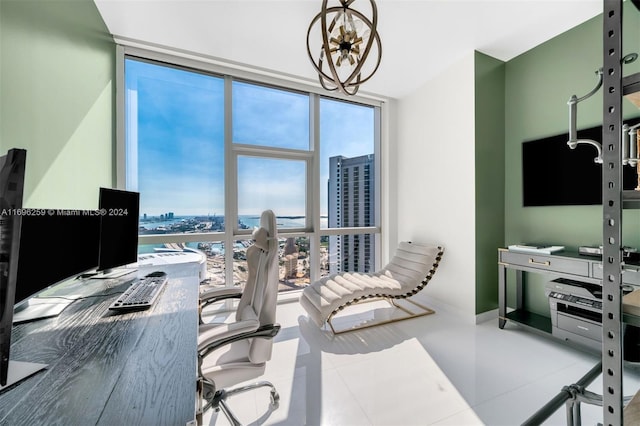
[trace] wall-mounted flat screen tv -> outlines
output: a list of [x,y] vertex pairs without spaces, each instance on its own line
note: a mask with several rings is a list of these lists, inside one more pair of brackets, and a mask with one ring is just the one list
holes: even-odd
[[[598,205],[602,203],[602,165],[594,162],[597,152],[593,146],[580,144],[574,149],[570,149],[567,144],[568,132],[540,139],[522,142],[523,207],[542,206]],[[626,165],[623,169],[623,188],[629,190],[635,189],[638,183],[636,168]],[[578,131],[578,139],[602,140],[602,126],[598,126]],[[640,117],[624,121],[631,126],[640,122]]]

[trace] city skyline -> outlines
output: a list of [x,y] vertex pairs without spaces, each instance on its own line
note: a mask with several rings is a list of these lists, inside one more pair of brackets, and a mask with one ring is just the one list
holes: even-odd
[[[157,216],[142,213],[140,216],[139,229],[140,234],[185,233],[190,233],[197,232],[201,233],[212,232],[222,232],[225,228],[225,215],[176,215],[171,212],[167,212]],[[279,229],[305,228],[305,216],[284,216],[276,216],[278,223]],[[238,215],[238,229],[251,229],[259,226],[260,218],[260,214]],[[321,228],[326,228],[328,223],[328,217],[322,215],[320,218]]]

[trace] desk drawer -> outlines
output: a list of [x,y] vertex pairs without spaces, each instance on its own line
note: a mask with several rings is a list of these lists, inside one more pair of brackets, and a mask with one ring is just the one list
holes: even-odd
[[538,269],[542,271],[559,272],[559,273],[577,275],[589,277],[589,262],[578,259],[542,254],[522,253],[507,251],[500,251],[500,262],[512,265]]
[[[622,275],[623,284],[640,285],[640,268],[635,265],[625,265],[624,273]],[[601,263],[593,263],[593,277],[599,279],[603,279],[603,269]]]
[[568,316],[559,313],[557,316],[558,328],[584,337],[599,341],[601,341],[602,331],[602,325]]

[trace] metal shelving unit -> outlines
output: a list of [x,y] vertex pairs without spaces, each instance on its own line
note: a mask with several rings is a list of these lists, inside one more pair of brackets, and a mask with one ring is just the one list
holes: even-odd
[[[540,424],[565,403],[568,425],[580,425],[580,402],[603,406],[603,426],[615,426],[624,424],[625,397],[623,391],[623,304],[622,275],[624,268],[622,234],[622,214],[624,209],[640,209],[640,191],[623,191],[623,110],[622,97],[640,92],[640,73],[623,77],[623,65],[624,59],[622,34],[623,22],[623,0],[603,0],[603,60],[602,77],[603,99],[602,154],[603,177],[602,181],[603,203],[603,250],[602,263],[603,267],[602,290],[602,360],[575,384],[566,387],[522,425]],[[599,374],[603,375],[603,386],[601,395],[584,390]],[[635,6],[640,10],[640,1],[632,0]]]
[[623,209],[622,182],[622,56],[622,30],[623,0],[604,0],[603,19],[603,131],[602,139],[603,153],[603,257],[602,304],[603,308],[602,323],[603,328],[602,343],[602,363],[603,385],[602,401],[604,425],[623,425],[623,362],[622,339],[622,270],[624,266],[622,250],[622,213]]
[[[622,191],[622,158],[621,154],[623,143],[621,128],[623,116],[622,97],[640,92],[640,72],[627,76],[623,76],[623,0],[604,0],[603,21],[603,85],[604,89],[603,102],[603,260],[603,332],[602,363],[603,385],[603,425],[620,425],[624,423],[623,362],[623,331],[622,275],[624,264],[622,257],[622,237],[621,230],[623,209],[640,209],[640,191]],[[633,1],[634,5],[640,10],[640,2]]]

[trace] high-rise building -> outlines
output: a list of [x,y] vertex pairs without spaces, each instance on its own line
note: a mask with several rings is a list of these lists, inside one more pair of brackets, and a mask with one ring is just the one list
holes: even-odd
[[[337,156],[330,158],[330,172],[328,184],[328,227],[333,228],[375,226],[374,155],[370,154],[352,158]],[[357,235],[333,235],[329,237],[329,267],[330,273],[349,271],[367,272],[372,271],[375,266],[375,244],[373,234],[359,234]]]
[[284,264],[285,272],[285,279],[293,278],[297,278],[298,270],[298,248],[296,245],[295,238],[291,237],[286,240],[283,252],[283,255],[281,260]]

